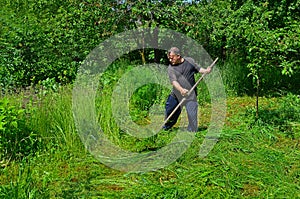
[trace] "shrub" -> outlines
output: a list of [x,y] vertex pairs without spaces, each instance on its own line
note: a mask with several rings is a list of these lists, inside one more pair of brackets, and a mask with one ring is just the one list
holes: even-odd
[[0,158],[3,160],[19,159],[31,153],[37,146],[37,138],[35,134],[26,126],[25,114],[25,110],[17,107],[9,103],[9,101],[6,97],[0,100]]

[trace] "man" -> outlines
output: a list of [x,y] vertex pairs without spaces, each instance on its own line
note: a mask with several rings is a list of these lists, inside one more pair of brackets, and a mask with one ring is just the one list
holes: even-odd
[[[170,81],[173,87],[172,91],[167,100],[165,110],[165,118],[168,118],[173,111],[184,97],[186,97],[185,103],[183,104],[186,108],[189,122],[187,130],[191,132],[196,132],[198,129],[198,122],[197,117],[198,109],[197,94],[196,89],[188,96],[186,96],[195,83],[195,79],[194,74],[199,72],[203,74],[211,72],[211,68],[204,69],[197,65],[192,58],[186,57],[181,57],[180,50],[176,47],[172,47],[168,52],[168,58],[170,63],[168,69],[168,73]],[[166,123],[163,127],[164,130],[168,130],[173,127],[176,123],[181,113],[181,107],[180,107]]]

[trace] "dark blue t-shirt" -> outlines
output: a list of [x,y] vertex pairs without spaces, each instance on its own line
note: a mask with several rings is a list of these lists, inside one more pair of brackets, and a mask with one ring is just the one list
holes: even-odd
[[[173,81],[177,81],[181,86],[182,87],[188,90],[192,88],[195,83],[195,79],[194,75],[199,72],[200,68],[194,61],[193,59],[188,57],[184,57],[184,62],[181,63],[176,65],[169,65],[168,69],[168,73],[171,84]],[[176,99],[181,100],[183,97],[180,93],[179,91],[174,88],[173,87],[171,94],[172,96],[178,98]],[[197,100],[196,97],[197,96],[196,89],[194,89],[194,90],[188,98],[187,96],[187,100]]]

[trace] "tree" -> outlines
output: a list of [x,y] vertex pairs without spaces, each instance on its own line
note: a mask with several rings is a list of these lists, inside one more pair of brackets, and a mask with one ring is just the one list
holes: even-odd
[[300,46],[299,39],[299,15],[295,14],[295,10],[299,10],[299,1],[288,1],[283,0],[270,4],[269,2],[259,1],[247,1],[238,9],[231,14],[230,18],[231,24],[227,30],[227,40],[229,40],[231,47],[237,47],[242,56],[245,56],[246,63],[250,71],[248,75],[253,78],[256,89],[256,99],[257,118],[258,116],[258,101],[259,91],[261,88],[261,84],[269,84],[269,89],[276,81],[280,82],[281,77],[280,73],[291,76],[298,73],[299,69],[299,59],[297,55],[299,52]]

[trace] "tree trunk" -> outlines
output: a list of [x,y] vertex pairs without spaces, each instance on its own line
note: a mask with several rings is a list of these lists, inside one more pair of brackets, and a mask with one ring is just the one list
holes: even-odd
[[146,63],[145,54],[144,49],[140,49],[142,50],[139,50],[139,52],[141,56],[143,65],[147,64]]
[[158,64],[160,63],[160,53],[158,47],[158,36],[159,32],[158,27],[155,27],[154,31],[153,29],[153,34],[154,50],[154,62]]
[[258,120],[259,114],[259,92],[260,82],[259,75],[258,73],[257,79],[257,83],[256,87],[257,85],[256,92],[256,120]]

